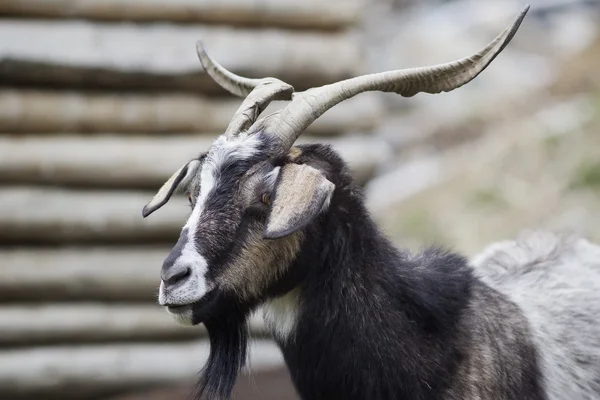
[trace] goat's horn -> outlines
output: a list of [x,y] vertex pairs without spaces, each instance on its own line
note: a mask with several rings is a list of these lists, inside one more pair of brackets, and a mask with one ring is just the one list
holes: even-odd
[[227,70],[209,56],[200,40],[196,46],[198,57],[204,69],[212,79],[224,89],[236,96],[243,97],[247,96],[232,118],[232,120],[225,132],[226,135],[234,135],[250,127],[264,109],[269,105],[271,101],[280,100],[290,100],[294,89],[292,86],[278,79],[269,77],[260,79],[253,79],[239,76]]
[[245,97],[257,86],[261,83],[261,79],[253,79],[239,76],[229,71],[223,67],[217,62],[210,57],[206,51],[202,42],[198,41],[196,45],[197,54],[201,64],[206,73],[220,86],[232,94],[241,97]]
[[405,97],[410,97],[422,92],[434,94],[453,90],[462,86],[477,77],[496,57],[507,45],[516,33],[529,9],[528,4],[510,27],[498,36],[482,50],[474,55],[454,62],[433,66],[392,71],[362,76],[315,88],[302,92],[294,93],[292,102],[285,107],[277,117],[269,119],[265,127],[266,131],[275,136],[281,141],[281,151],[287,151],[293,144],[299,136],[310,124],[330,108],[347,99],[366,91],[373,91],[394,92]]

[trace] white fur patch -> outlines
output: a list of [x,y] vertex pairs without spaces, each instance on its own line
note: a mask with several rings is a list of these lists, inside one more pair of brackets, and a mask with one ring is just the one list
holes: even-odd
[[259,138],[255,135],[249,136],[241,135],[236,137],[228,137],[222,136],[216,139],[210,151],[204,161],[201,174],[200,194],[197,201],[197,205],[203,209],[205,201],[216,185],[219,179],[219,173],[223,164],[233,159],[238,160],[243,160],[249,158],[255,154],[260,143]]
[[281,167],[277,166],[279,167],[276,167],[266,175],[265,176],[265,182],[268,188],[273,189],[274,189],[275,185],[281,169]]
[[276,339],[284,342],[288,340],[295,328],[299,314],[299,291],[296,289],[280,297],[267,302],[262,306],[264,320],[267,327],[271,333]]
[[334,190],[330,190],[325,200],[324,201],[322,206],[319,212],[319,214],[321,214],[327,211],[329,208],[331,201],[332,195],[333,197]]

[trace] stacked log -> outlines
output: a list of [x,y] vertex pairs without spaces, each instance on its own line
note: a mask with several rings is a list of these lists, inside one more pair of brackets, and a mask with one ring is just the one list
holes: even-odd
[[11,80],[16,83],[67,85],[121,89],[175,89],[223,93],[203,72],[194,50],[196,41],[202,40],[215,58],[226,67],[239,74],[251,76],[276,76],[301,89],[349,77],[363,70],[359,51],[350,34],[345,32],[313,32],[266,29],[260,30],[191,25],[179,26],[158,23],[149,25],[109,24],[98,22],[66,21],[41,21],[5,20],[0,26],[0,80]]
[[[190,208],[179,195],[149,219],[142,219],[141,210],[167,178],[184,163],[209,148],[215,137],[225,129],[241,100],[227,94],[207,77],[195,55],[195,42],[201,39],[219,62],[236,73],[250,77],[277,76],[300,90],[364,73],[362,50],[351,29],[359,19],[362,0],[323,1],[261,0],[31,0],[5,0],[0,2],[0,147],[0,394],[10,399],[89,399],[193,380],[208,356],[208,340],[204,327],[179,327],[156,303],[160,266],[178,235]],[[378,96],[367,93],[336,106],[309,128],[299,143],[328,142],[344,157],[357,180],[364,185],[392,154],[387,143],[370,135],[378,125],[383,107]],[[268,339],[259,313],[249,322],[255,342],[250,363],[258,381],[261,371],[282,367],[280,352]],[[286,105],[277,101],[264,112],[272,112]]]
[[[204,96],[162,94],[158,95],[122,94],[84,94],[76,92],[54,91],[0,90],[0,132],[11,133],[45,133],[68,132],[88,133],[93,132],[118,132],[130,134],[165,134],[171,132],[211,133],[222,132],[227,127],[234,112],[239,107],[240,101],[234,98],[211,98]],[[349,130],[369,132],[376,127],[381,115],[379,97],[373,93],[366,94],[347,100],[326,113],[307,129],[307,133],[323,136],[333,136],[345,133]],[[282,108],[287,103],[277,102],[270,105],[264,112],[270,113]]]
[[18,302],[70,302],[85,301],[108,302],[153,302],[156,298],[160,265],[166,254],[167,246],[156,247],[140,246],[123,247],[97,246],[90,247],[48,248],[33,248],[29,247],[13,248],[5,248],[0,251],[1,266],[0,271],[0,301],[16,304]]
[[29,0],[25,2],[18,0],[4,0],[0,5],[0,15],[20,17],[80,18],[119,21],[124,20],[217,23],[232,25],[278,27],[308,29],[325,29],[329,30],[342,29],[355,24],[360,12],[361,1],[353,0],[332,0],[325,2],[318,0],[306,0],[299,2],[292,0],[173,0],[166,2],[158,2],[154,0],[108,0],[100,1],[78,0]]
[[[58,347],[54,346],[7,350],[0,353],[0,385],[3,395],[10,394],[10,399],[80,399],[107,395],[120,391],[172,384],[183,381],[191,381],[195,379],[198,366],[206,362],[210,350],[207,340],[189,342],[162,344],[116,344]],[[282,359],[271,341],[257,340],[252,343],[251,351],[251,361],[254,368],[271,369],[281,365]],[[57,395],[57,388],[64,388],[61,393]]]

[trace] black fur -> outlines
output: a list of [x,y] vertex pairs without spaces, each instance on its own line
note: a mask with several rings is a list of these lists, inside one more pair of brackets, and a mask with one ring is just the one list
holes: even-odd
[[194,319],[201,317],[208,331],[210,343],[210,353],[207,363],[200,373],[200,379],[194,390],[194,398],[199,400],[204,399],[224,400],[230,398],[237,377],[245,363],[248,344],[248,329],[246,319],[248,309],[238,303],[235,297],[222,292],[212,293],[206,305],[200,309],[194,309]]
[[[342,160],[324,146],[305,146],[298,162],[311,164],[326,172],[327,177],[336,184],[336,191],[328,212],[308,227],[299,258],[290,269],[307,272],[299,284],[301,296],[301,312],[293,336],[280,344],[296,387],[302,399],[400,399],[423,400],[466,398],[484,390],[477,387],[462,389],[469,377],[465,365],[471,361],[473,332],[487,327],[485,318],[472,318],[473,294],[493,292],[476,279],[462,256],[433,248],[415,256],[399,251],[380,233],[365,209],[360,189],[355,186]],[[517,363],[494,365],[492,373],[511,390],[498,392],[488,399],[520,400],[544,398],[539,376],[535,348],[528,342],[526,333],[523,340],[514,343],[510,337],[498,337],[500,351],[505,343],[510,354],[500,354],[491,362],[498,363],[505,357],[519,358]],[[529,327],[521,320],[525,326],[514,327],[517,334]],[[495,305],[491,302],[481,302],[482,307]]]

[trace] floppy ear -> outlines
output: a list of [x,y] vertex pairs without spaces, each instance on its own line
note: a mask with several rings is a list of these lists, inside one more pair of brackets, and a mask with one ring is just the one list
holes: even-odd
[[199,160],[195,159],[189,162],[180,168],[166,181],[153,198],[142,210],[142,214],[144,218],[146,217],[167,203],[172,195],[174,193],[178,186],[184,186],[188,184],[191,179],[196,173],[201,163]]
[[302,228],[312,221],[328,204],[335,187],[333,183],[326,179],[322,172],[308,165],[288,164],[281,168],[275,187],[271,210],[263,236],[264,238],[271,239],[279,238],[292,233]]

